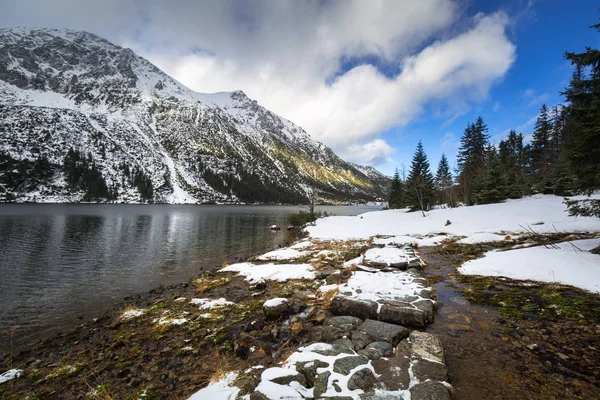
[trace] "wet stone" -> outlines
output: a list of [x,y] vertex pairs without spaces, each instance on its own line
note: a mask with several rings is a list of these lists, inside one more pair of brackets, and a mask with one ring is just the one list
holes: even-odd
[[396,348],[395,347],[396,356],[401,357],[406,357],[410,358],[412,353],[412,347],[410,343],[407,339],[403,339],[405,340],[400,341]]
[[366,392],[372,391],[375,384],[377,380],[372,371],[368,368],[364,368],[355,372],[350,378],[347,385],[349,390],[353,390],[360,389]]
[[428,381],[416,385],[410,389],[411,400],[451,400],[450,395],[446,387],[442,384],[438,382],[432,381]]
[[423,312],[424,316],[424,320],[426,324],[432,323],[433,322],[434,310],[434,306],[432,301],[428,300],[421,300],[414,303],[412,304],[418,309]]
[[339,339],[333,342],[333,344],[343,346],[351,350],[354,350],[354,343],[348,338],[341,338],[343,339]]
[[405,326],[420,327],[424,327],[426,324],[426,317],[423,311],[414,308],[398,307],[387,305],[383,305],[378,316],[378,320]]
[[282,385],[288,385],[292,382],[298,382],[300,385],[305,386],[307,385],[306,379],[304,375],[300,373],[296,373],[298,374],[277,377],[271,380],[273,382]]
[[364,393],[359,395],[359,399],[362,400],[403,400],[406,398],[400,394],[396,393],[395,394],[381,393]]
[[354,350],[360,350],[362,349],[372,342],[373,342],[373,339],[367,333],[357,330],[351,332],[351,339],[354,346]]
[[363,319],[370,318],[376,318],[378,307],[377,303],[370,301],[357,300],[349,297],[341,296],[336,296],[332,301],[330,307],[331,312],[337,315],[349,315]]
[[383,353],[379,350],[370,348],[372,349],[366,349],[358,350],[357,353],[370,359],[371,360],[376,360],[382,357],[383,357]]
[[393,353],[393,348],[391,344],[386,342],[372,342],[366,346],[366,349],[374,349],[379,350],[382,354],[382,356],[386,356],[384,357],[391,356]]
[[324,325],[337,327],[344,330],[350,331],[360,325],[363,321],[359,318],[351,316],[333,316],[324,321]]
[[361,365],[369,363],[369,359],[363,356],[350,356],[338,359],[334,362],[333,371],[341,374],[346,375],[355,368]]
[[295,366],[297,371],[303,375],[306,381],[306,387],[310,388],[314,386],[317,374],[317,368],[325,368],[329,366],[329,364],[325,362],[318,360],[303,362],[298,362]]
[[409,335],[409,330],[401,326],[375,320],[367,319],[357,330],[361,331],[367,334],[376,341],[384,341],[390,343],[393,347],[401,340]]
[[412,369],[413,373],[418,380],[422,382],[427,380],[442,381],[447,381],[448,377],[447,373],[447,369],[445,365],[441,363],[433,361],[428,360],[418,359],[414,364]]
[[320,398],[327,390],[329,378],[332,372],[326,371],[319,374],[318,375],[315,381],[313,392],[315,398]]
[[350,331],[342,329],[338,327],[332,326],[317,326],[312,329],[311,334],[311,341],[317,342],[321,342],[332,343],[337,340],[350,335]]
[[408,372],[410,365],[410,359],[402,357],[392,357],[388,359],[381,359],[372,361],[372,365],[375,371],[375,373],[379,375],[378,380],[379,382],[377,386],[381,389],[392,391],[409,389],[410,377]]
[[424,332],[412,331],[410,334],[410,338],[413,355],[432,360],[437,361],[445,364],[443,348],[439,339],[435,336]]
[[346,347],[341,345],[335,344],[331,344],[330,348],[326,349],[318,350],[313,350],[313,352],[321,355],[328,356],[336,356],[342,354],[354,354],[354,352]]

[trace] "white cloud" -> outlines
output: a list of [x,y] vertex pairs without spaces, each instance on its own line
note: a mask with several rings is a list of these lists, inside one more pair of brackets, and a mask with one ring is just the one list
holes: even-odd
[[387,163],[392,163],[393,161],[390,156],[395,152],[395,149],[391,147],[388,143],[381,139],[377,139],[365,144],[351,144],[342,155],[345,159],[351,159],[360,164],[364,165],[381,166]]
[[[391,127],[405,125],[421,113],[428,104],[435,103],[451,115],[463,114],[473,102],[484,100],[493,84],[503,77],[515,59],[515,47],[504,34],[510,19],[503,12],[476,16],[469,21],[457,2],[450,0],[415,1],[411,0],[384,1],[338,0],[316,2],[255,0],[251,1],[220,0],[200,2],[188,0],[169,2],[158,0],[106,0],[100,3],[75,0],[59,0],[49,4],[44,0],[21,0],[6,8],[0,16],[0,26],[47,26],[89,30],[124,46],[130,47],[194,90],[206,92],[242,90],[268,108],[304,127],[310,134],[354,161],[361,161],[351,149],[362,148],[378,162],[389,156],[388,144],[378,138],[381,132]],[[375,60],[397,74],[385,74],[364,59]]]
[[446,151],[447,150],[451,150],[455,151],[459,146],[460,142],[459,141],[453,133],[449,132],[446,132],[443,138],[442,145],[442,150]]

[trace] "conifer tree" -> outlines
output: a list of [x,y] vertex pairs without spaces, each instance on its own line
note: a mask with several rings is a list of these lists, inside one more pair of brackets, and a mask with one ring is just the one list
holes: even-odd
[[402,208],[403,204],[404,190],[404,182],[402,182],[398,169],[396,168],[394,175],[393,175],[390,192],[388,203],[389,209],[395,209]]
[[439,203],[448,205],[450,207],[454,207],[454,199],[452,193],[453,182],[452,175],[450,171],[450,167],[447,159],[445,155],[446,154],[442,154],[440,161],[438,165],[437,171],[435,179],[435,188],[438,193]]
[[537,185],[542,186],[545,184],[545,180],[548,175],[550,169],[552,156],[552,150],[551,135],[552,127],[550,119],[548,107],[544,104],[543,104],[538,115],[533,133],[532,148],[532,158],[534,178]]
[[485,172],[485,151],[488,140],[487,130],[489,129],[480,116],[474,124],[469,124],[466,129],[461,139],[461,145],[459,149],[458,158],[459,174],[458,179],[464,202],[470,205],[476,203],[476,197],[479,182]]
[[507,138],[499,142],[499,160],[507,174],[508,184],[508,198],[519,198],[526,192],[524,171],[525,165],[525,154],[523,142],[523,136],[521,133],[517,134],[515,130],[511,130]]
[[480,182],[480,188],[477,194],[477,202],[480,204],[486,204],[500,202],[504,200],[508,197],[508,177],[494,146],[489,145],[486,150],[486,170]]
[[406,182],[406,195],[408,206],[415,210],[420,209],[425,216],[424,211],[429,209],[434,200],[434,178],[431,172],[429,163],[421,141],[419,141],[417,148],[413,157],[408,178]]

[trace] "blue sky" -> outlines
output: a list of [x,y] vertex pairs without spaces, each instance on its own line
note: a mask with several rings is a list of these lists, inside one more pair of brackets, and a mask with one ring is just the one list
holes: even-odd
[[[528,7],[520,1],[513,1],[508,9],[514,17],[513,25],[508,31],[508,37],[516,45],[517,59],[506,74],[491,90],[486,100],[472,105],[468,111],[454,119],[445,115],[436,115],[435,107],[430,106],[414,121],[405,126],[392,128],[385,131],[382,136],[396,151],[392,156],[395,163],[399,166],[403,163],[408,167],[418,140],[422,140],[434,173],[443,151],[454,166],[458,143],[465,127],[481,115],[487,124],[492,141],[496,143],[506,135],[511,128],[526,135],[531,134],[536,116],[542,104],[553,105],[565,102],[560,93],[568,84],[572,70],[570,64],[562,58],[565,51],[583,51],[585,46],[600,47],[600,34],[588,27],[598,22],[598,3],[591,1],[540,0]],[[507,8],[505,1],[478,1],[471,5],[470,10],[488,12]],[[385,165],[382,170],[387,173],[393,172],[393,165]]]

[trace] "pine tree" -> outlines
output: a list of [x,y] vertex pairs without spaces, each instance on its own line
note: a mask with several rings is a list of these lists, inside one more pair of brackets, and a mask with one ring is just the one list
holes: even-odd
[[[564,94],[569,104],[567,108],[567,116],[572,128],[569,132],[569,136],[565,143],[570,169],[577,179],[576,184],[576,190],[588,194],[600,188],[600,54],[600,50],[588,47],[585,52],[579,53],[565,52],[565,58],[570,61],[575,68],[572,79]],[[600,32],[600,23],[590,27]]]
[[458,158],[459,173],[458,178],[460,187],[464,201],[469,205],[475,203],[479,182],[485,172],[485,151],[488,140],[487,130],[489,129],[480,116],[474,124],[469,124],[466,129],[461,139],[461,145],[459,149]]
[[534,128],[532,144],[532,155],[533,171],[535,183],[538,185],[538,190],[544,186],[551,166],[552,152],[551,133],[552,135],[552,125],[550,119],[548,107],[544,103],[541,108]]
[[414,211],[418,209],[423,212],[429,209],[434,200],[434,178],[431,172],[429,163],[421,141],[419,141],[417,148],[413,157],[408,178],[406,182],[406,196],[408,204]]
[[508,196],[508,177],[494,146],[489,145],[486,150],[486,170],[480,181],[480,188],[477,197],[477,202],[480,204],[496,203],[505,200]]
[[453,184],[453,180],[448,161],[445,155],[446,154],[442,154],[440,161],[438,165],[437,171],[435,179],[435,188],[438,193],[439,203],[448,205],[450,207],[455,207],[452,191]]
[[396,168],[394,175],[393,175],[390,192],[388,203],[389,209],[397,209],[403,207],[404,187],[404,182],[402,182],[398,169]]
[[523,143],[523,135],[511,129],[508,136],[505,140],[501,140],[499,144],[499,160],[506,172],[508,181],[508,198],[519,198],[527,191],[525,183],[525,176],[524,172],[525,164],[525,153]]

